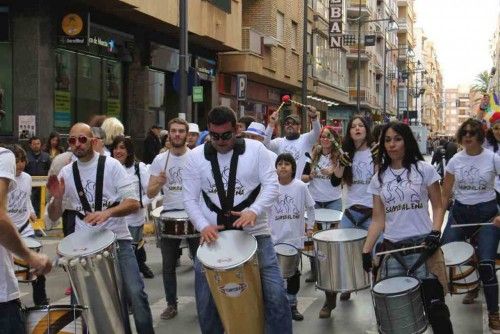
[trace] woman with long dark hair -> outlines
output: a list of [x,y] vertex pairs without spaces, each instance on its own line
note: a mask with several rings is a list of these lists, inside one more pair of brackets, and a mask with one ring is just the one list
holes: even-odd
[[[383,248],[393,250],[424,245],[424,247],[392,253],[384,257],[378,270],[381,279],[408,274],[420,279],[423,292],[423,304],[434,333],[453,333],[452,326],[449,317],[449,311],[444,301],[447,282],[443,256],[440,247],[440,234],[443,217],[439,176],[433,166],[426,162],[419,150],[418,145],[409,126],[398,122],[390,122],[383,128],[379,145],[381,162],[379,170],[371,180],[368,190],[373,196],[373,214],[366,241],[363,250],[363,266],[366,271],[372,271],[372,250],[380,234],[384,232]],[[430,199],[433,215],[432,220],[429,214],[428,205]]]
[[149,178],[149,173],[148,168],[144,163],[136,161],[135,156],[135,151],[133,143],[130,137],[118,136],[114,138],[111,147],[111,155],[123,165],[129,175],[134,178],[138,186],[137,190],[141,205],[141,209],[134,213],[124,217],[132,237],[139,268],[145,278],[153,278],[154,274],[146,264],[146,253],[144,248],[143,231],[146,216],[145,211],[147,206],[151,201],[146,194]]
[[[443,243],[448,243],[454,241],[464,241],[467,237],[476,248],[476,254],[479,259],[479,277],[483,284],[484,293],[489,314],[489,327],[494,331],[500,330],[499,308],[498,304],[499,298],[498,282],[495,270],[495,262],[500,234],[500,227],[493,225],[461,227],[459,224],[486,223],[498,216],[498,210],[495,189],[495,181],[500,173],[500,156],[492,151],[483,148],[483,143],[485,138],[481,122],[474,119],[468,119],[459,128],[457,134],[457,141],[462,145],[464,149],[451,158],[445,170],[442,201],[444,205],[448,203],[452,193],[455,199],[448,216],[448,222],[443,235]],[[464,300],[465,304],[472,303],[477,294],[477,290],[469,293]],[[456,225],[454,229],[450,227]]]
[[64,150],[61,144],[61,140],[60,135],[58,132],[54,131],[50,133],[45,149],[45,150],[49,155],[51,159],[51,160],[56,156],[59,154],[64,152]]

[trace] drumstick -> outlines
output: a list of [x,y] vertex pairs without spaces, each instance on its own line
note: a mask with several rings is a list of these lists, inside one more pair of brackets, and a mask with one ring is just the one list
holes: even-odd
[[426,246],[424,245],[418,245],[416,246],[407,247],[403,248],[395,249],[392,250],[379,252],[374,255],[378,255],[376,256],[382,255],[389,254],[398,252],[403,251],[416,249],[423,248]]
[[475,226],[483,226],[494,225],[494,223],[490,222],[486,222],[488,223],[479,223],[461,224],[453,224],[449,227],[454,228],[470,227]]
[[166,171],[170,155],[170,150],[168,150],[168,152],[166,162],[164,168],[165,172]]

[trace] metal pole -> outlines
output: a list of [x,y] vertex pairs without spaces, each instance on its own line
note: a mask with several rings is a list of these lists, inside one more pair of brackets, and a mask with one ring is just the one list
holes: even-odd
[[[360,51],[361,43],[361,25],[362,27],[361,18],[361,8],[362,0],[359,1],[358,18],[358,31],[357,42],[358,46],[357,51],[358,51],[357,58],[357,95],[356,93],[357,101],[357,112],[359,113],[361,112],[360,103],[360,89],[361,79],[360,75],[361,67],[361,49]],[[366,96],[366,91],[365,94]]]
[[384,82],[383,93],[383,113],[384,117],[386,113],[386,100],[387,80],[386,76],[387,70],[387,51],[388,53],[387,47],[387,43],[385,39],[387,35],[387,31],[384,37],[384,48],[383,67],[383,75],[384,79],[383,84]]
[[189,121],[191,120],[191,115],[187,115],[188,89],[187,85],[188,85],[187,75],[188,65],[188,43],[187,0],[179,0],[179,15],[180,35],[179,60],[180,82],[180,94],[179,113],[184,113]]
[[304,10],[303,17],[303,54],[302,85],[302,103],[307,106],[307,90],[308,68],[308,55],[307,40],[308,14],[307,16],[308,8],[308,0],[304,0],[303,3]]

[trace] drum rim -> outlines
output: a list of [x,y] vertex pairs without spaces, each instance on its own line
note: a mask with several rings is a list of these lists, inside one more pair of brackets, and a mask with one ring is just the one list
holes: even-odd
[[343,214],[343,211],[339,210],[324,208],[317,208],[313,210],[315,210],[315,215],[317,211],[322,211],[330,213],[335,214],[339,213],[340,217],[338,220],[330,220],[326,221],[322,220],[318,220],[315,216],[315,223],[331,223],[340,222],[342,218]]
[[[420,288],[421,282],[418,278],[411,276],[401,275],[397,275],[399,276],[386,277],[373,284],[372,293],[377,295],[384,296],[391,296],[402,295],[406,293]],[[417,285],[402,291],[387,293],[376,292],[374,289],[375,289],[376,285],[386,280],[393,279],[395,278],[410,278],[416,281],[417,281]]]
[[[34,238],[28,237],[21,237],[21,238],[24,243],[28,248],[38,250],[42,248],[43,244]],[[38,246],[34,247],[29,247],[28,243],[33,243],[33,242],[38,244]]]
[[[465,241],[454,241],[445,244],[440,247],[442,252],[443,252],[443,257],[445,264],[446,267],[449,267],[460,266],[469,262],[474,257],[475,251],[474,246],[471,244]],[[472,248],[472,255],[470,256],[465,260],[461,262],[457,263],[453,262],[455,263],[447,264],[446,262],[445,253],[443,249],[443,247],[449,248],[452,246],[446,246],[449,245],[455,245],[457,244],[465,244]]]
[[67,305],[61,304],[56,304],[54,305],[50,304],[48,305],[42,305],[27,307],[24,308],[25,311],[36,311],[41,310],[62,309],[76,309],[84,311],[88,309],[89,308],[83,305],[73,304],[75,305],[69,304],[65,304]]
[[[85,257],[93,256],[102,251],[114,245],[117,240],[117,235],[113,231],[105,229],[100,231],[108,231],[112,233],[113,235],[113,241],[108,244],[98,249],[95,249],[91,252],[87,252],[77,255],[67,255],[63,253],[60,249],[61,243],[63,240],[67,238],[67,237],[63,239],[58,243],[56,252],[59,255],[66,258],[71,259]],[[78,231],[76,231],[69,235],[68,236],[68,237],[72,235]],[[98,230],[94,231],[91,230],[91,232],[98,232],[96,231]]]
[[[278,254],[282,256],[289,257],[295,257],[300,255],[300,250],[296,247],[291,244],[284,242],[280,242],[273,245],[273,249],[274,249],[276,254],[278,255]],[[275,247],[279,245],[286,245],[291,247],[296,250],[296,253],[294,254],[282,254],[277,252]]]
[[322,240],[315,238],[315,236],[321,233],[333,233],[330,231],[338,231],[351,229],[354,230],[365,231],[366,233],[366,230],[357,228],[347,228],[343,229],[335,229],[321,230],[313,233],[312,237],[313,243],[316,242],[336,243],[344,243],[348,242],[359,241],[367,238],[367,235],[355,239],[351,239],[342,241],[336,240]]

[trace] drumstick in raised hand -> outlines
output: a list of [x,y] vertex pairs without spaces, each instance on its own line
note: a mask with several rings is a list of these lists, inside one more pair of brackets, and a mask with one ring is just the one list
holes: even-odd
[[424,245],[417,245],[415,246],[407,247],[396,249],[385,251],[379,252],[375,254],[376,256],[389,254],[399,252],[408,250],[412,250],[427,247]]

